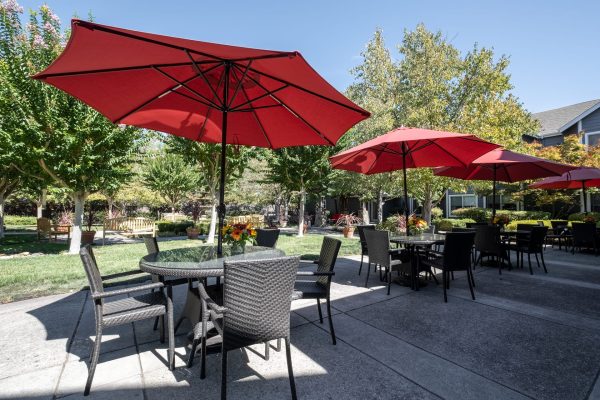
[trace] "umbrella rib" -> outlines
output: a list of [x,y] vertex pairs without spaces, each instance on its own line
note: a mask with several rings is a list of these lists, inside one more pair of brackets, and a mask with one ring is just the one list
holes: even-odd
[[462,166],[466,167],[467,165],[451,153],[446,150],[435,141],[430,141],[431,143],[439,148],[447,154],[459,162]]
[[[237,95],[239,90],[242,86],[243,81],[247,74],[252,63],[252,60],[250,60],[245,68],[245,69],[242,76],[238,79],[238,83],[233,94],[230,101],[228,102],[230,103],[225,106],[229,109],[230,112],[231,110],[231,106],[233,103]],[[235,73],[233,75],[237,77]]]
[[286,88],[290,86],[286,85],[283,86],[272,91],[269,91],[259,96],[249,100],[230,109],[229,111],[233,111],[234,112],[239,110],[240,108],[252,103],[253,102],[261,99]]
[[[210,114],[210,113],[213,109],[214,108],[210,108],[208,109],[206,117],[199,133],[196,140],[200,142],[201,138],[206,134],[205,128],[209,118]],[[217,85],[217,90],[221,85],[224,79],[225,75],[225,74],[222,74]],[[218,97],[216,94],[213,96]]]
[[[310,128],[320,137],[326,141],[332,146],[336,143],[334,143],[326,137],[315,127],[295,112],[292,108],[281,101],[278,97],[271,93],[271,97],[277,101],[292,114],[303,122]],[[262,84],[253,78],[254,77],[249,76],[248,78],[253,81],[256,85],[260,86],[263,90],[268,91]],[[235,63],[234,67],[240,69]]]
[[[185,52],[190,60],[192,64],[193,69],[196,71],[197,75],[201,77],[205,82],[215,97],[220,102],[222,107],[226,106],[221,99],[214,88],[212,86],[208,80],[205,74],[198,66],[188,50],[186,48]],[[220,64],[224,66],[224,63]]]
[[366,116],[371,115],[367,111],[354,107],[348,105],[315,92],[308,89],[302,87],[293,83],[266,73],[253,69],[255,68],[249,68],[254,72],[261,75],[288,85],[305,92],[328,101],[343,107],[359,113]]
[[180,81],[169,74],[163,71],[159,68],[153,68],[159,73],[177,83],[202,99],[206,102],[208,102],[208,104],[204,104],[210,106],[210,107],[219,108],[219,105],[215,103],[211,100],[205,96],[193,89],[185,82]]
[[[256,109],[251,109],[253,115],[260,128],[262,133],[267,141],[268,145],[269,143],[269,148],[273,147],[272,143],[268,136],[264,127],[264,126],[260,120],[258,115],[255,110]],[[242,92],[248,100],[248,96],[246,92],[245,88],[242,87]]]
[[271,54],[260,56],[246,57],[233,59],[229,59],[229,61],[233,62],[237,62],[251,60],[259,60],[277,58],[281,58],[288,57],[290,58],[295,57],[299,54],[295,51],[291,51],[293,52],[279,52],[275,54]]
[[273,105],[255,106],[247,108],[237,109],[236,108],[235,112],[247,112],[260,109],[265,109],[269,108],[282,107],[282,105],[280,104],[271,104]]

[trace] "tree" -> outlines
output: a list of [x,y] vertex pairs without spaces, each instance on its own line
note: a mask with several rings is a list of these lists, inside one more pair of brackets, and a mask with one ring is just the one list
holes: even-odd
[[159,193],[169,204],[174,219],[175,209],[182,200],[191,192],[196,189],[199,183],[199,179],[198,175],[182,157],[174,154],[164,154],[150,160],[149,161],[143,174],[144,178],[144,182],[147,187]]
[[[213,243],[216,230],[216,225],[218,220],[217,209],[219,202],[219,188],[221,172],[220,168],[221,152],[221,145],[219,144],[198,142],[174,136],[169,136],[164,139],[167,145],[167,151],[183,156],[188,162],[195,166],[195,172],[200,179],[200,183],[206,188],[211,206],[211,220],[207,243]],[[252,153],[252,149],[229,145],[226,150],[226,167],[225,171],[226,185],[241,177],[244,171],[248,159]]]
[[[442,36],[441,32],[430,32],[421,24],[413,32],[406,31],[402,43],[398,48],[402,58],[397,64],[398,83],[395,93],[395,126],[411,126],[442,130],[471,133],[489,141],[502,144],[506,148],[518,150],[524,146],[521,137],[524,132],[536,131],[536,123],[511,92],[510,76],[506,72],[509,62],[508,57],[502,56],[496,59],[492,49],[480,48],[476,45],[464,56]],[[421,202],[423,209],[423,217],[430,222],[432,206],[452,184],[464,187],[464,183],[435,176],[429,169],[415,169],[409,171],[408,184],[410,194]]]
[[100,114],[74,98],[50,86],[29,77],[48,66],[62,51],[66,39],[60,30],[60,22],[47,6],[42,6],[38,12],[32,10],[26,30],[19,19],[22,9],[13,1],[2,3],[0,10],[0,57],[3,66],[0,70],[0,113],[3,117],[0,123],[0,131],[12,137],[11,142],[25,154],[21,160],[14,159],[12,164],[20,173],[43,180],[49,179],[57,186],[68,189],[75,205],[74,221],[69,252],[73,254],[79,252],[84,202],[87,196],[130,174],[130,165],[142,142],[138,130],[130,127],[117,127]]
[[328,158],[331,153],[331,147],[321,146],[303,146],[301,147],[292,147],[273,150],[267,160],[269,168],[266,180],[272,183],[280,185],[290,191],[298,192],[299,196],[298,224],[298,237],[303,236],[305,206],[307,193],[324,194],[327,182],[326,178],[330,170]]

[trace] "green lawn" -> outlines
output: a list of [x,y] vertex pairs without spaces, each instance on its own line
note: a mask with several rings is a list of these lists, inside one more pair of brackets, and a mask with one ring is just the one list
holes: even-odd
[[[33,235],[7,235],[6,239],[0,240],[0,253],[18,252],[27,251],[32,253],[42,252],[48,255],[0,260],[0,303],[8,302],[51,294],[66,293],[80,290],[88,284],[78,255],[70,255],[62,253],[67,249],[66,244],[61,244],[35,241]],[[102,274],[108,274],[136,269],[141,257],[147,253],[143,243],[95,246],[94,249]],[[277,247],[283,250],[289,255],[300,255],[306,259],[317,259],[323,235],[310,234],[302,238],[284,235],[280,237]],[[159,241],[161,250],[202,245],[198,240]],[[343,239],[340,255],[360,254],[360,245],[357,238]]]

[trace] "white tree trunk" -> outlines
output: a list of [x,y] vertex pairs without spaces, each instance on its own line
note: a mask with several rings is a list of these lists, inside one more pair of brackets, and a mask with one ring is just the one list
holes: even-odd
[[1,195],[0,193],[0,239],[4,238],[5,234],[4,229],[4,209],[5,197],[3,192]]
[[380,190],[378,192],[378,201],[377,199],[378,207],[378,212],[377,210],[378,218],[378,222],[381,224],[383,221],[383,203],[384,205],[383,196],[383,192],[384,191]]
[[211,218],[208,236],[206,242],[210,244],[214,243],[215,236],[218,217],[217,212],[217,203],[218,199],[215,191],[211,191],[212,206],[211,207]]
[[298,219],[298,237],[303,237],[304,235],[304,213],[305,209],[306,193],[303,187],[300,192],[299,204]]
[[113,218],[113,214],[114,200],[111,198],[107,198],[108,208],[108,218],[111,219]]
[[326,214],[326,205],[325,196],[320,196],[316,208],[315,225],[318,226],[325,226],[327,221]]
[[369,224],[370,222],[369,212],[368,209],[368,205],[366,201],[361,201],[361,215],[362,223],[365,224]]
[[81,246],[82,225],[83,221],[84,205],[86,197],[86,194],[81,192],[76,192],[71,195],[74,201],[75,208],[74,219],[72,228],[71,233],[71,240],[69,248],[69,254],[78,254]]

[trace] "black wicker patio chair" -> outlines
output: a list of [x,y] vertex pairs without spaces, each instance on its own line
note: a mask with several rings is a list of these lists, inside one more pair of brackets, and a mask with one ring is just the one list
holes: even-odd
[[472,259],[471,253],[475,238],[476,232],[450,232],[446,234],[443,252],[439,253],[435,252],[428,252],[426,258],[420,255],[419,264],[442,270],[444,291],[444,301],[447,302],[447,289],[449,289],[450,280],[448,275],[452,272],[457,271],[466,271],[467,277],[472,299],[475,300],[473,288],[475,286],[471,264]]
[[359,236],[361,248],[361,261],[358,274],[360,275],[362,270],[364,256],[368,256],[368,250],[366,241],[364,233],[365,230],[375,230],[375,225],[367,224],[369,225],[357,225]]
[[546,239],[546,244],[550,244],[552,249],[556,243],[561,251],[563,243],[566,249],[568,242],[568,220],[552,220],[550,221],[552,228],[548,232]]
[[543,255],[544,251],[544,245],[548,227],[544,226],[538,226],[534,225],[530,227],[530,233],[527,235],[517,235],[516,243],[511,245],[510,249],[516,251],[517,257],[517,266],[523,267],[523,255],[528,254],[528,263],[530,274],[533,275],[533,271],[531,263],[531,254],[535,255],[538,268],[540,267],[540,261],[538,258],[538,253],[540,256],[545,274],[547,271]]
[[581,247],[586,247],[594,250],[595,255],[597,256],[600,248],[600,239],[597,234],[596,225],[591,223],[579,223],[575,222],[577,223],[572,223],[572,254],[574,254],[576,246],[581,251]]
[[205,378],[206,343],[209,326],[207,317],[210,316],[210,321],[221,337],[221,359],[222,363],[221,376],[221,399],[226,399],[227,370],[227,358],[228,351],[283,338],[285,342],[287,363],[292,399],[297,399],[292,366],[290,346],[290,308],[294,284],[299,264],[299,257],[283,257],[266,260],[224,262],[223,306],[218,305],[207,293],[203,285],[198,285],[202,304],[201,379]]
[[474,265],[481,262],[483,257],[492,257],[495,261],[498,268],[499,274],[502,274],[502,259],[507,260],[510,269],[512,267],[509,253],[508,245],[501,240],[501,236],[500,227],[495,225],[476,226],[474,242],[475,251],[479,253]]
[[[96,335],[90,359],[87,381],[84,392],[85,397],[89,394],[99,356],[103,329],[109,327],[131,323],[137,321],[166,315],[169,340],[168,361],[169,370],[174,368],[174,343],[173,320],[173,306],[171,298],[172,288],[161,282],[156,282],[128,288],[104,291],[103,281],[129,275],[144,273],[140,271],[133,271],[105,276],[101,276],[91,247],[87,245],[80,250],[80,256],[87,276],[94,305],[96,325]],[[126,295],[142,291],[148,291],[152,289],[160,289],[167,288],[167,295],[162,291],[152,292],[119,300],[105,301],[111,297]],[[160,333],[160,342],[164,344],[164,323]]]
[[334,269],[338,254],[341,244],[340,240],[324,236],[319,257],[315,262],[318,266],[316,271],[299,271],[297,276],[306,277],[316,277],[316,280],[297,280],[294,287],[294,298],[312,299],[316,299],[320,323],[323,324],[323,319],[320,300],[325,298],[326,302],[330,331],[333,344],[336,345],[336,338],[333,325],[330,303],[330,291],[331,281],[334,274]]
[[367,266],[367,274],[364,287],[368,287],[370,267],[371,262],[384,270],[384,274],[387,282],[387,294],[390,294],[392,275],[393,271],[407,275],[412,279],[416,279],[412,273],[410,262],[406,257],[408,256],[405,249],[389,249],[390,240],[388,231],[370,230],[365,230],[364,234],[366,239],[369,252],[369,262]]
[[261,246],[275,248],[280,234],[280,229],[256,229],[256,245]]

